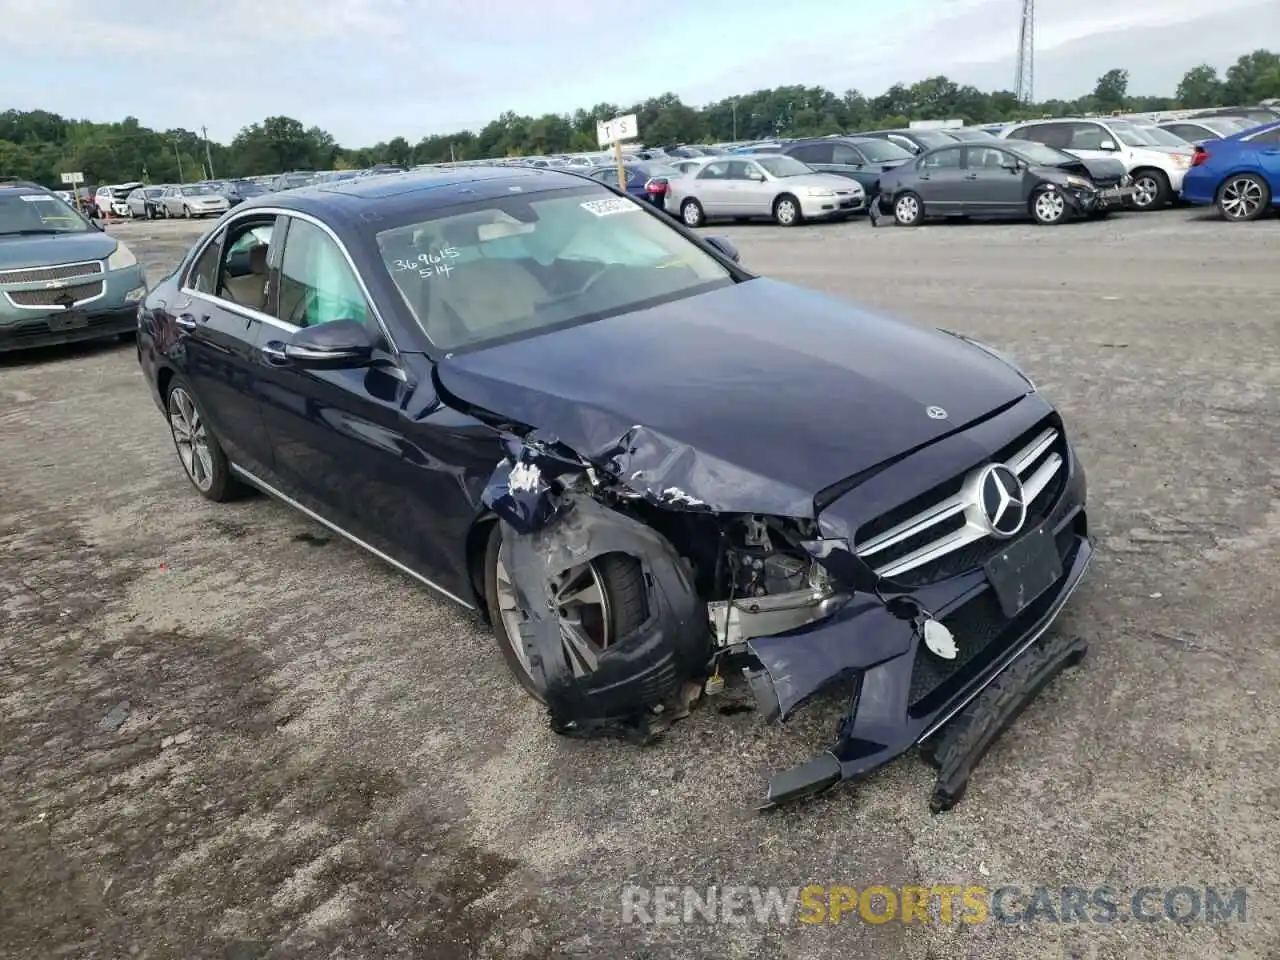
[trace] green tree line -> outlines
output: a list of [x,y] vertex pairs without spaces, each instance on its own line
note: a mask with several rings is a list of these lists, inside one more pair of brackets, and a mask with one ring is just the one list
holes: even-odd
[[294,170],[359,168],[381,162],[407,164],[595,150],[597,121],[635,112],[643,141],[652,144],[713,142],[783,136],[816,136],[878,127],[906,125],[909,121],[959,118],[971,124],[1079,114],[1245,105],[1280,96],[1280,54],[1261,49],[1241,56],[1221,77],[1213,66],[1199,65],[1187,71],[1172,96],[1130,96],[1127,70],[1112,69],[1099,78],[1092,92],[1078,99],[1021,104],[1010,91],[985,92],[938,75],[909,85],[896,84],[875,98],[850,89],[841,95],[820,86],[797,85],[758,90],[694,108],[670,92],[633,105],[601,103],[569,113],[528,117],[507,111],[479,130],[427,136],[412,144],[403,136],[362,148],[343,148],[327,131],[278,115],[244,127],[228,145],[207,141],[198,132],[185,129],[153,130],[131,116],[113,124],[70,119],[44,110],[0,112],[0,173],[56,186],[62,171],[82,171],[88,183],[190,181],[212,176],[245,176]]

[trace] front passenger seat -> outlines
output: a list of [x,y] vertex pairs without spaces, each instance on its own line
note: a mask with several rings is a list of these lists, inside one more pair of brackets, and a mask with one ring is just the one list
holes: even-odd
[[268,245],[260,244],[251,248],[249,252],[250,273],[240,277],[224,277],[223,284],[224,292],[235,302],[259,311],[265,310],[268,273]]

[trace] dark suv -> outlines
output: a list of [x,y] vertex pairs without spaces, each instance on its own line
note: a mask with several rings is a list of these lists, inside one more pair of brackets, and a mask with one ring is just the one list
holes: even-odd
[[860,183],[866,195],[869,209],[872,199],[878,195],[880,175],[911,160],[913,155],[892,141],[872,138],[844,137],[828,137],[796,141],[782,145],[781,152],[805,163],[817,171],[848,177]]

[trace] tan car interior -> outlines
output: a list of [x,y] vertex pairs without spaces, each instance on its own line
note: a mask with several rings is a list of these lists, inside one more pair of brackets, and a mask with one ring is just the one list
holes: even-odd
[[223,274],[221,295],[235,302],[259,311],[265,310],[266,306],[268,271],[268,244],[258,244],[250,249],[249,256],[250,272],[244,276],[233,277]]

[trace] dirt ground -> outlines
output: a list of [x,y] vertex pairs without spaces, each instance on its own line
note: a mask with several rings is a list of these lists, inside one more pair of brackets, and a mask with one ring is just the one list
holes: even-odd
[[[908,756],[866,782],[766,816],[753,812],[767,774],[809,756],[831,736],[840,705],[820,702],[782,729],[706,703],[655,747],[559,740],[508,676],[497,649],[473,620],[309,521],[262,496],[224,507],[202,501],[184,478],[128,345],[49,350],[0,362],[0,956],[28,958],[738,957],[769,958],[1276,957],[1280,765],[1280,589],[1280,323],[1279,223],[1227,225],[1183,209],[1054,228],[980,224],[871,229],[865,222],[791,229],[724,227],[754,270],[977,337],[1013,354],[1062,410],[1087,469],[1098,560],[1059,626],[1091,641],[1084,666],[1059,678],[993,749],[954,812],[930,816],[931,770]],[[621,924],[623,885],[811,884],[1193,887],[1248,888],[1245,922],[958,924]],[[201,224],[113,225],[157,278],[172,267]]]

